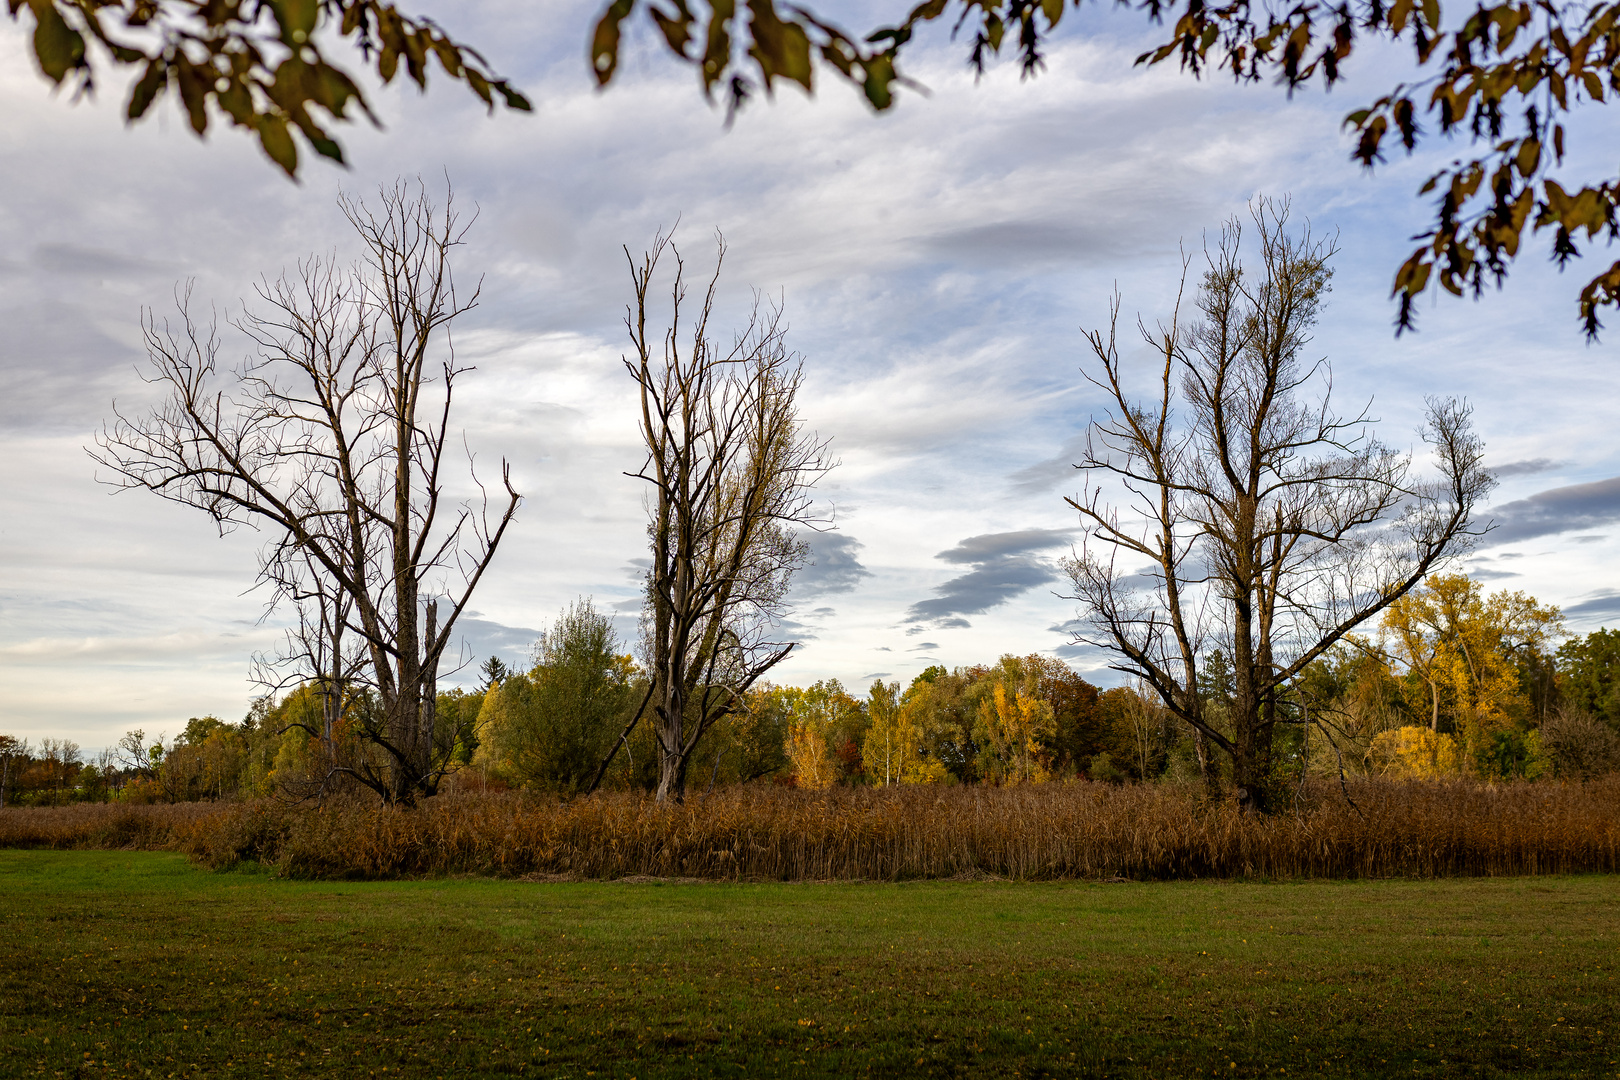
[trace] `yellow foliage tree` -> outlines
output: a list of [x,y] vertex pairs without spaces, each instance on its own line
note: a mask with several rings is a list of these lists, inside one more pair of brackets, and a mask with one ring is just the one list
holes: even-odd
[[1375,768],[1386,775],[1423,779],[1432,779],[1458,775],[1462,770],[1463,756],[1455,737],[1418,726],[1405,726],[1398,729],[1379,733],[1371,742],[1369,756]]
[[917,757],[906,764],[900,778],[902,783],[913,784],[936,784],[948,782],[951,775],[946,765],[937,759]]
[[832,758],[822,726],[811,717],[792,723],[787,744],[787,754],[799,786],[814,790],[830,787],[837,779],[837,768]]
[[869,689],[868,712],[870,723],[861,745],[862,763],[871,782],[881,787],[901,781],[907,765],[916,755],[914,726],[906,708],[899,701],[900,688],[898,683],[876,680]]
[[986,746],[980,756],[982,772],[990,779],[1004,783],[1037,782],[1049,779],[1049,774],[1042,759],[1044,744],[1056,733],[1052,708],[1029,689],[1018,686],[1010,696],[1005,683],[998,683],[993,689],[991,697],[981,701],[975,735],[984,739]]
[[1408,669],[1408,693],[1422,698],[1413,708],[1429,715],[1431,731],[1439,733],[1444,719],[1457,732],[1463,759],[1485,778],[1531,775],[1542,768],[1537,741],[1527,740],[1538,717],[1520,672],[1526,661],[1534,671],[1538,657],[1543,662],[1554,638],[1562,633],[1562,616],[1557,606],[1544,606],[1523,592],[1500,591],[1485,597],[1478,583],[1462,574],[1432,576],[1424,585],[1392,604],[1385,614],[1384,629],[1394,640],[1394,654]]
[[821,680],[807,688],[782,688],[782,698],[791,718],[785,749],[801,787],[824,788],[838,782],[843,770],[833,756],[837,749],[852,741],[859,747],[865,744],[866,713],[859,701],[847,693],[837,679]]
[[1391,604],[1384,614],[1383,628],[1393,639],[1395,656],[1406,665],[1414,689],[1426,699],[1413,708],[1429,715],[1431,730],[1438,731],[1447,713],[1460,730],[1472,723],[1492,731],[1528,719],[1529,701],[1520,683],[1515,654],[1522,650],[1544,651],[1562,628],[1562,616],[1557,606],[1544,606],[1524,593],[1502,591],[1485,598],[1479,584],[1464,574],[1432,575],[1424,585]]

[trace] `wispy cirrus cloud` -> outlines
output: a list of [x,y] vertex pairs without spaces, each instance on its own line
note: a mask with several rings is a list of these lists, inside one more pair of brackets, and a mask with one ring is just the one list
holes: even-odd
[[1491,471],[1499,478],[1508,478],[1525,475],[1532,475],[1555,470],[1567,464],[1548,457],[1539,457],[1507,463],[1499,466],[1491,467]]
[[1030,494],[1042,493],[1074,481],[1078,474],[1076,463],[1080,461],[1086,446],[1086,435],[1078,434],[1067,440],[1055,455],[1020,469],[1013,473],[1009,478],[1015,491]]
[[1596,620],[1605,616],[1620,615],[1620,589],[1607,588],[1595,591],[1576,603],[1563,606],[1562,611],[1565,616],[1577,621]]
[[1620,476],[1602,480],[1554,488],[1493,508],[1488,514],[1495,527],[1481,539],[1481,547],[1493,547],[1561,533],[1593,529],[1620,521]]
[[803,599],[854,591],[864,579],[873,576],[860,560],[857,554],[864,546],[858,539],[845,533],[811,533],[808,539],[812,554],[810,563],[795,574],[792,585],[794,596]]
[[1056,579],[1059,573],[1054,562],[1037,553],[1070,544],[1074,530],[1035,528],[1003,533],[982,534],[965,538],[954,547],[938,553],[935,557],[950,563],[971,565],[973,569],[936,587],[937,596],[911,604],[905,622],[942,628],[965,627],[971,625],[963,616],[984,612],[1032,589]]

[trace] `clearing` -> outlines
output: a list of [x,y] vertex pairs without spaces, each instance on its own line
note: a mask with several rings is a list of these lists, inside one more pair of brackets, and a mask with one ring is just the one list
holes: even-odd
[[213,874],[166,853],[0,851],[0,1074],[21,1076],[510,1075],[554,1077],[927,1076],[1615,1076],[1620,1000],[1620,882],[1608,876],[1360,882],[755,884],[543,883],[481,879],[297,883],[246,871]]

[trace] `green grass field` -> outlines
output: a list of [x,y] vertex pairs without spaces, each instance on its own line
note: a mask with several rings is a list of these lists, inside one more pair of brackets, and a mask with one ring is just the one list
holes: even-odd
[[562,884],[483,880],[302,884],[246,872],[210,873],[164,853],[0,851],[0,1072],[7,1076],[514,1075],[555,1077],[794,1076],[1618,1076],[1620,879],[1601,877],[1401,882],[1078,884]]

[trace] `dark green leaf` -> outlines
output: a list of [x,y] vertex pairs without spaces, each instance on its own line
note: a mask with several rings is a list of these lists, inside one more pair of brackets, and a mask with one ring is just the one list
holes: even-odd
[[262,146],[267,155],[291,177],[296,176],[298,157],[296,146],[288,128],[286,121],[276,116],[265,116],[260,121],[258,131]]
[[81,34],[69,26],[50,0],[31,0],[30,7],[35,16],[36,25],[33,37],[33,48],[42,73],[54,83],[60,83],[68,72],[84,66],[85,43]]

